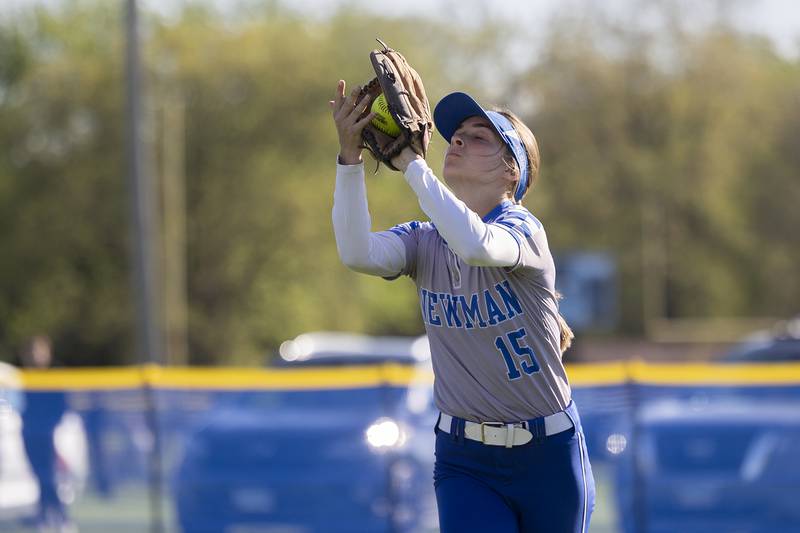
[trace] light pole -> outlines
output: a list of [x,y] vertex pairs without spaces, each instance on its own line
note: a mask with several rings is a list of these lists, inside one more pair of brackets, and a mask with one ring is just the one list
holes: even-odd
[[[136,307],[137,352],[142,365],[162,363],[162,339],[159,325],[158,286],[159,280],[156,257],[158,237],[158,223],[148,145],[145,141],[146,126],[143,120],[143,96],[142,92],[137,0],[126,0],[125,11],[126,40],[125,57],[127,142],[128,162],[128,178],[130,197],[132,256],[134,260],[133,275],[133,289]],[[143,395],[145,402],[145,416],[152,438],[152,447],[150,451],[149,486],[151,514],[151,532],[159,533],[163,531],[161,485],[162,487],[160,436],[156,396],[149,381],[145,378],[143,386]]]
[[134,263],[134,288],[136,303],[138,353],[143,363],[161,364],[162,360],[162,345],[157,294],[159,281],[156,256],[157,244],[158,212],[155,207],[153,179],[150,162],[150,154],[145,138],[146,125],[143,120],[143,96],[142,92],[137,9],[136,0],[126,0],[126,29],[127,33],[126,54],[126,112],[129,190],[131,201],[132,243]]

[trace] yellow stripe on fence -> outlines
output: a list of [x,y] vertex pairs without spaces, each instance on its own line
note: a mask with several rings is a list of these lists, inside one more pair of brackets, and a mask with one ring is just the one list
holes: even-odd
[[569,380],[572,386],[582,386],[586,387],[597,386],[609,386],[618,385],[626,382],[628,378],[627,364],[624,362],[608,362],[610,363],[587,364],[579,364],[567,365],[567,372]]
[[[254,390],[307,390],[364,388],[384,385],[407,386],[413,383],[428,384],[433,382],[432,374],[403,365],[388,364],[379,366],[326,367],[283,369],[216,367],[161,367],[153,365],[117,368],[90,368],[26,370],[20,372],[23,387],[30,390],[87,390],[130,389],[148,386],[161,389]],[[578,387],[611,386],[632,382],[649,385],[765,386],[800,385],[800,363],[731,365],[723,364],[659,364],[632,361],[594,364],[569,364],[567,370],[572,385]]]
[[719,386],[734,385],[755,386],[800,385],[800,363],[750,364],[689,364],[683,363],[657,364],[632,361],[627,364],[630,374],[630,379],[636,383],[659,385],[698,385]]
[[258,390],[306,390],[363,388],[385,385],[406,386],[415,382],[432,384],[432,375],[404,365],[387,364],[378,366],[351,366],[339,368],[268,369],[260,368],[206,367],[163,367],[148,365],[140,367],[25,370],[21,372],[23,387],[30,390],[97,390],[141,388],[147,386],[163,389]]
[[143,369],[139,367],[125,367],[121,368],[107,368],[53,369],[41,370],[27,369],[21,372],[22,383],[25,388],[31,390],[88,390],[141,388],[144,384]]
[[342,389],[390,385],[401,386],[409,384],[414,379],[415,369],[393,363],[379,366],[357,366],[338,368],[268,369],[224,368],[168,368],[151,366],[146,368],[147,380],[153,387],[179,389],[218,389],[222,390],[255,389],[277,390],[284,389],[294,390],[315,389]]

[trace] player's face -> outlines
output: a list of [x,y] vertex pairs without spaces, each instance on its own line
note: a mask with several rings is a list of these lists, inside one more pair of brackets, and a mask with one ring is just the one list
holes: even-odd
[[463,122],[452,136],[450,144],[446,152],[443,171],[444,178],[451,185],[464,180],[474,182],[489,183],[499,179],[505,180],[507,166],[503,158],[506,150],[505,145],[495,131],[489,121],[481,117],[470,117]]

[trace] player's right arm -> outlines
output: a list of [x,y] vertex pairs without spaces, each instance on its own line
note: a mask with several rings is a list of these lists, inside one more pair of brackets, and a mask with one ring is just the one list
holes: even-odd
[[347,165],[337,164],[337,170],[332,217],[338,253],[342,262],[352,270],[383,277],[394,277],[403,270],[406,260],[405,247],[400,237],[389,231],[370,233],[371,221],[367,203],[363,163],[355,165]]
[[363,165],[361,157],[361,131],[373,117],[373,112],[358,121],[358,117],[366,108],[357,99],[360,88],[356,87],[348,98],[344,96],[345,82],[339,81],[335,97],[330,103],[340,142],[332,217],[338,252],[343,263],[351,269],[360,272],[385,277],[397,276],[405,265],[405,248],[401,238],[390,232],[370,233],[371,219],[368,209]]

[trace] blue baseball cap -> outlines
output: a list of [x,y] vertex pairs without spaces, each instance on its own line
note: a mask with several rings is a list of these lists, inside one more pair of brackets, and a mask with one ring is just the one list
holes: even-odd
[[482,117],[489,121],[506,145],[510,148],[520,170],[520,178],[514,195],[515,201],[520,201],[526,189],[529,177],[528,162],[526,151],[518,132],[514,129],[513,124],[503,115],[494,111],[488,111],[482,108],[472,97],[462,92],[454,92],[444,97],[435,107],[433,117],[436,128],[449,144],[452,136],[465,119],[475,116]]

